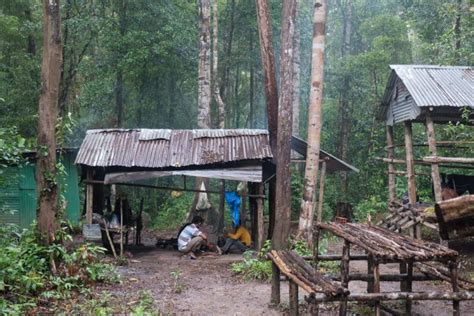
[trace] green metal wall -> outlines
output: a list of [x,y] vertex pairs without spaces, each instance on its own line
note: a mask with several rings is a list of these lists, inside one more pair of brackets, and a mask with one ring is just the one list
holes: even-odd
[[[13,223],[25,228],[29,226],[36,218],[36,210],[37,204],[36,191],[35,168],[35,164],[31,164],[20,167],[9,167],[2,176],[3,179],[0,183],[0,209],[7,209],[7,212],[0,212],[0,223]],[[75,224],[79,223],[80,215],[78,175],[77,168],[74,164],[74,155],[68,152],[62,161],[67,174],[65,179],[60,179],[60,189],[65,191],[63,193],[66,199],[66,216],[71,222]]]

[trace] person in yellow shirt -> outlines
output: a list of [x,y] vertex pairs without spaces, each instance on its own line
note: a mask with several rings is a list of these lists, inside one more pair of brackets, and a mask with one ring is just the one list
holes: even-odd
[[234,233],[226,235],[226,242],[224,246],[222,248],[223,253],[225,254],[229,253],[230,249],[233,247],[241,251],[242,252],[244,252],[248,250],[252,243],[250,234],[247,229],[243,226],[237,226]]

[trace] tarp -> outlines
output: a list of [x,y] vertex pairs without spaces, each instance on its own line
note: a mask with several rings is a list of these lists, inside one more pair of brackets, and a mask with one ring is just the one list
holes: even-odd
[[235,191],[231,191],[229,192],[225,192],[225,197],[227,202],[230,207],[232,221],[233,227],[235,227],[239,226],[240,222],[240,211],[241,197]]

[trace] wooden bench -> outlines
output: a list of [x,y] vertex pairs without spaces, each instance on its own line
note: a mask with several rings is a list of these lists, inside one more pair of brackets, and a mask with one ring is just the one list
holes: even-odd
[[327,297],[336,298],[334,299],[341,298],[348,296],[350,293],[348,289],[343,287],[339,283],[324,276],[315,269],[307,262],[293,251],[285,250],[273,250],[269,253],[269,257],[278,268],[281,273],[288,277],[289,281],[290,307],[290,315],[298,315],[298,286],[300,287],[308,293],[310,297],[315,295],[317,293],[322,293]]

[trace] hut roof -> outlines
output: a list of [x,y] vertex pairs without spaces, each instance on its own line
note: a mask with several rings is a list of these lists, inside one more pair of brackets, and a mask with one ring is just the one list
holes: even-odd
[[[379,114],[379,118],[394,122],[408,120],[414,120],[423,114],[423,108],[429,107],[434,109],[435,117],[437,112],[440,119],[443,115],[452,119],[454,115],[460,118],[459,107],[469,107],[474,108],[474,72],[472,67],[456,66],[412,65],[389,65],[392,70],[382,102]],[[405,100],[397,101],[396,98],[399,93],[399,88],[403,90],[407,89],[408,95],[404,96]],[[389,110],[391,105],[393,106],[392,113]]]
[[273,157],[270,149],[268,131],[255,129],[199,130],[142,129],[101,129],[101,130],[88,130],[78,153],[75,163],[95,167],[102,167],[151,168],[155,169],[170,168],[180,168],[192,166],[199,166],[231,162],[255,160],[262,160]]

